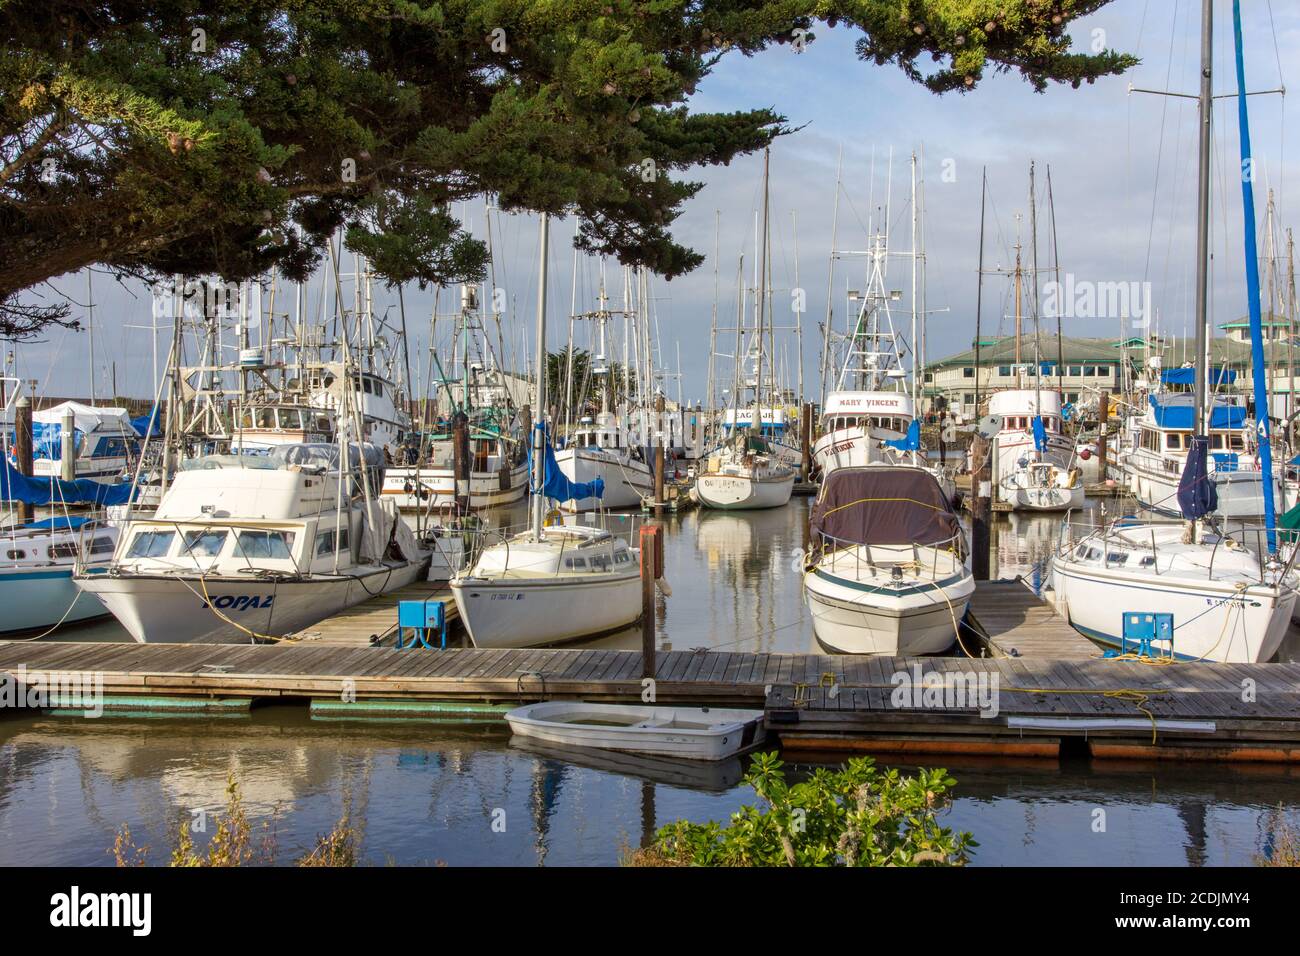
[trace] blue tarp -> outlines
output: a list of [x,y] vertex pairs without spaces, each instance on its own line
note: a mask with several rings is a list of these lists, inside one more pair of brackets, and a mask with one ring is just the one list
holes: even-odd
[[1216,510],[1218,502],[1214,483],[1208,479],[1207,465],[1208,437],[1199,435],[1192,438],[1192,443],[1180,481],[1177,493],[1177,498],[1183,517],[1190,520],[1200,518]]
[[[1192,430],[1195,425],[1195,408],[1190,404],[1161,404],[1154,395],[1150,399],[1156,423],[1159,427],[1171,429]],[[1212,407],[1209,425],[1210,429],[1241,429],[1245,424],[1246,408],[1239,406],[1217,404]]]
[[1216,471],[1223,472],[1234,472],[1238,470],[1239,464],[1238,454],[1234,453],[1211,453],[1216,464]]
[[1047,446],[1046,430],[1041,416],[1034,416],[1032,420],[1032,430],[1036,449],[1040,452],[1044,452]]
[[[1195,367],[1182,367],[1162,370],[1161,381],[1166,384],[1191,385],[1195,383]],[[1224,385],[1231,384],[1235,381],[1237,374],[1234,370],[1220,367],[1211,368],[1208,378],[1210,385]]]
[[85,516],[56,516],[25,524],[24,528],[37,529],[66,530],[79,528],[95,519]]
[[[131,419],[131,424],[137,435],[141,437],[157,437],[162,435],[162,412],[156,408],[151,413]],[[154,418],[152,432],[149,427],[151,417]]]
[[920,435],[920,419],[913,419],[904,438],[895,440],[886,440],[885,445],[898,450],[907,451],[919,450],[921,446]]
[[[603,498],[604,482],[600,478],[584,483],[573,482],[563,473],[557,463],[547,432],[543,431],[542,441],[545,449],[543,486],[540,490],[534,485],[530,486],[533,494],[543,494],[558,501],[579,500],[590,498]],[[534,474],[533,463],[533,450],[530,443],[528,455],[528,467],[530,476]],[[534,430],[544,430],[544,425],[540,423],[534,425]]]
[[[32,422],[33,440],[33,457],[38,459],[61,460],[62,454],[62,428],[61,423]],[[79,448],[84,439],[84,433],[78,429],[74,429],[74,449]]]
[[131,482],[108,484],[86,479],[80,479],[70,482],[57,479],[29,477],[23,475],[17,471],[7,457],[0,456],[4,466],[0,473],[0,500],[16,501],[34,505],[67,504],[81,503],[107,506],[128,503],[131,497]]

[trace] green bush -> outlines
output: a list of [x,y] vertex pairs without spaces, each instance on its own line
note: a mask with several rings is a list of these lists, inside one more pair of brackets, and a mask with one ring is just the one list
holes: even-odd
[[788,786],[777,753],[756,754],[745,780],[765,803],[765,808],[743,806],[725,827],[713,821],[702,824],[679,820],[659,830],[654,843],[629,859],[633,865],[769,866],[878,866],[965,865],[977,843],[968,832],[956,834],[937,823],[937,814],[949,804],[948,794],[955,782],[944,769],[919,769],[914,776],[903,776],[896,770],[879,771],[871,758],[853,758],[840,770],[817,769],[806,781]]

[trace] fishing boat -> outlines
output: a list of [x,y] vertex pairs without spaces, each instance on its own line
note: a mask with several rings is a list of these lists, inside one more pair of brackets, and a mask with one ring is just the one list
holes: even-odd
[[385,507],[376,494],[382,476],[382,456],[374,446],[347,445],[346,466],[338,445],[285,445],[264,456],[211,456],[184,461],[152,516],[126,521],[111,562],[102,570],[79,566],[73,577],[77,585],[97,598],[139,643],[242,643],[282,638],[350,606],[410,584],[421,576],[429,559],[391,504]]
[[704,761],[722,761],[764,741],[763,712],[759,710],[671,707],[587,703],[579,701],[548,701],[523,706],[507,712],[506,719],[514,734],[568,747],[598,749]]
[[[1192,442],[1195,420],[1195,395],[1185,392],[1165,392],[1150,395],[1145,413],[1137,422],[1133,445],[1120,459],[1129,487],[1143,508],[1165,516],[1180,516],[1176,495]],[[1217,398],[1211,405],[1208,418],[1209,436],[1208,480],[1215,485],[1217,505],[1215,513],[1224,518],[1262,518],[1264,511],[1265,474],[1260,468],[1252,424],[1247,421],[1246,408]],[[1272,478],[1274,496],[1281,494],[1277,476]]]
[[383,494],[393,500],[403,511],[419,511],[436,514],[455,508],[459,498],[473,511],[510,505],[523,499],[527,489],[527,467],[519,451],[519,439],[499,431],[494,419],[467,426],[466,453],[468,479],[458,491],[455,462],[455,430],[435,432],[427,436],[418,455],[422,464],[392,465],[386,470]]
[[560,507],[567,511],[584,511],[599,507],[615,509],[639,506],[646,497],[654,494],[654,479],[650,466],[645,462],[642,448],[631,446],[630,438],[613,413],[604,410],[593,419],[583,419],[566,446],[554,453],[558,466],[567,478],[576,484],[590,484],[599,478],[604,488],[604,497],[562,501]]
[[1017,511],[1062,511],[1082,508],[1086,492],[1075,459],[1075,442],[1063,433],[1060,393],[1047,389],[1008,389],[989,396],[989,414],[1000,417],[1001,427],[994,439],[997,498]]
[[910,466],[873,465],[837,469],[825,478],[811,513],[810,526],[813,539],[805,565],[804,589],[818,642],[830,652],[898,656],[939,653],[952,646],[975,587],[960,521],[935,477],[926,469]]
[[91,596],[82,592],[73,581],[74,566],[79,562],[90,573],[101,573],[112,559],[118,536],[118,530],[102,521],[82,516],[50,518],[8,528],[0,535],[0,605],[5,611],[0,617],[0,632],[48,629],[105,615],[108,611]]
[[[1250,663],[1268,660],[1275,654],[1289,626],[1297,598],[1290,563],[1279,561],[1272,482],[1262,483],[1264,529],[1227,535],[1206,525],[1219,512],[1218,486],[1209,467],[1215,404],[1208,400],[1206,360],[1210,162],[1210,125],[1201,123],[1196,276],[1196,362],[1193,397],[1177,427],[1192,432],[1175,494],[1185,526],[1121,521],[1064,546],[1052,562],[1057,597],[1072,625],[1096,641],[1137,655],[1225,663]],[[1249,177],[1243,177],[1246,283],[1249,305],[1259,463],[1263,474],[1272,474],[1267,394],[1254,223],[1253,189]],[[1234,4],[1239,123],[1243,168],[1250,167],[1250,142],[1238,4]],[[1212,103],[1212,10],[1207,3],[1202,20],[1201,116],[1209,117]],[[1254,551],[1248,546],[1247,533],[1257,534]]]
[[[483,548],[472,567],[449,582],[460,614],[472,642],[479,647],[528,647],[563,642],[628,626],[641,616],[640,574],[635,550],[604,528],[575,524],[557,524],[547,518],[548,502],[602,497],[604,490],[599,478],[589,485],[575,485],[563,474],[555,460],[544,419],[534,424],[528,464],[533,477],[530,529]],[[537,342],[546,342],[546,271],[549,220],[542,214]],[[537,408],[546,409],[546,348],[539,348],[537,379]]]

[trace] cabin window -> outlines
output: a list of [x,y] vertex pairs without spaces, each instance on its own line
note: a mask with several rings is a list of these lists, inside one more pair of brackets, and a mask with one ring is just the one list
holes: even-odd
[[362,382],[363,390],[365,394],[372,394],[372,387],[371,380],[367,378],[363,378]]
[[266,531],[240,530],[237,536],[236,552],[239,556],[252,559],[260,558],[282,560],[291,559],[295,536],[293,532],[283,531]]
[[975,378],[975,371],[973,367],[964,367],[963,370],[963,378]]
[[115,543],[113,539],[108,537],[97,537],[92,540],[90,551],[91,554],[101,554],[114,552],[115,547]]
[[1211,448],[1215,450],[1223,450],[1223,440],[1224,436],[1221,434],[1213,434],[1211,437]]
[[[332,556],[336,548],[336,534],[334,530],[318,533],[316,540],[315,553],[316,557]],[[348,536],[348,528],[342,528],[337,535],[337,550],[343,554],[349,551]]]
[[1238,434],[1232,434],[1228,436],[1229,448],[1233,450],[1240,450],[1244,448],[1242,436]]
[[165,556],[170,549],[175,536],[173,531],[143,531],[138,533],[133,538],[126,557],[133,558],[153,558]]
[[263,428],[269,428],[273,429],[277,427],[275,409],[271,408],[258,409],[257,416],[258,427]]
[[185,532],[181,554],[197,557],[215,557],[220,553],[228,536],[227,531],[206,529]]
[[1097,368],[1093,366],[1085,366],[1083,370],[1085,377],[1095,377],[1097,374]]
[[9,550],[5,553],[8,560],[20,560],[26,557],[26,553],[24,550]]
[[331,427],[330,420],[328,415],[318,414],[315,419],[315,430],[328,433]]
[[373,394],[378,397],[383,397],[383,387],[382,382],[375,380],[373,383]]
[[279,427],[283,429],[292,430],[299,430],[302,426],[301,416],[299,409],[280,409],[278,413]]
[[626,563],[630,562],[630,555],[626,552],[617,552],[614,557],[616,563]]
[[240,428],[249,429],[254,427],[254,419],[252,411],[248,409],[246,409],[241,412],[239,426]]
[[998,373],[1000,377],[1010,377],[1012,373],[1011,366],[1004,365],[999,367]]
[[593,570],[604,571],[608,571],[612,565],[612,558],[608,555],[600,555],[591,557],[591,562]]
[[76,558],[78,554],[78,546],[74,543],[58,543],[52,545],[49,549],[49,556],[56,559],[61,558]]
[[1166,447],[1170,449],[1177,449],[1181,447],[1180,435],[1177,433],[1166,433]]
[[580,557],[572,559],[572,568],[579,569],[585,570],[587,567],[587,559]]

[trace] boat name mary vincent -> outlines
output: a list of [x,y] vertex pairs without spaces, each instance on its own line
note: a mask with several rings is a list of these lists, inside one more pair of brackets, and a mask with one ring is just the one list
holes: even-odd
[[977,709],[982,718],[995,718],[999,712],[999,674],[995,672],[924,672],[919,661],[910,670],[895,671],[890,682],[896,686],[891,693],[891,705],[896,708],[927,709]]
[[81,710],[85,717],[96,718],[103,715],[103,672],[41,672],[29,678],[24,664],[11,671],[0,672],[0,710],[23,707],[36,710],[54,707]]

